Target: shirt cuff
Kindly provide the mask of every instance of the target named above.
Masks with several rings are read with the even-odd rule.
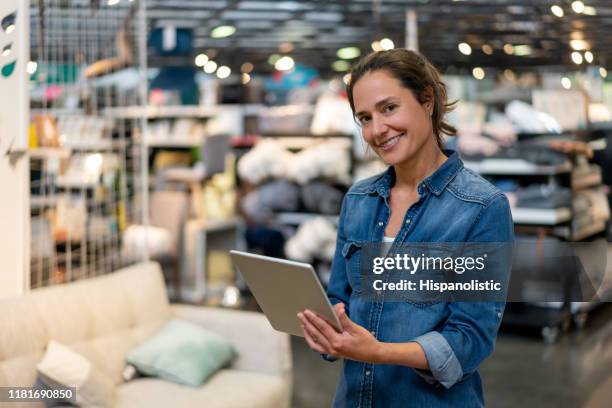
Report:
[[[417,370],[415,371],[430,384],[437,382],[448,389],[460,380],[463,376],[463,372],[460,363],[448,342],[439,332],[431,331],[413,340],[423,348],[430,370]]]

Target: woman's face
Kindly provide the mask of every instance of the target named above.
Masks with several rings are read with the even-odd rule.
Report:
[[[384,70],[368,71],[353,87],[353,95],[356,117],[362,128],[362,134],[365,140],[378,155],[389,165],[396,165],[412,159],[428,143],[436,143],[432,128],[431,117],[432,106],[430,103],[420,104],[411,91],[403,86],[400,81]]]

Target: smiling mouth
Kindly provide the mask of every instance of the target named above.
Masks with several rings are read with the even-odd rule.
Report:
[[[378,143],[378,147],[382,149],[386,149],[391,147],[396,144],[400,137],[401,137],[405,134],[403,133],[402,133],[398,135],[390,138],[383,142],[379,144]]]

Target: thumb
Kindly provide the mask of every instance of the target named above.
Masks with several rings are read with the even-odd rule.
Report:
[[[335,304],[335,308],[340,322],[343,330],[347,330],[348,329],[354,324],[350,319],[346,313],[345,307],[344,304],[340,303],[336,305]]]

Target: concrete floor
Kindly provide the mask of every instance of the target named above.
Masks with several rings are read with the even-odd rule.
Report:
[[[485,399],[488,407],[499,408],[513,407],[530,408],[566,407],[595,408],[612,407],[612,304],[607,304],[592,312],[585,328],[581,331],[574,329],[563,335],[556,344],[546,345],[539,337],[515,333],[503,332],[499,335],[495,353],[480,367],[485,386]],[[294,357],[294,408],[330,407],[341,364],[325,362],[317,355],[309,350],[302,339],[293,337],[292,341]]]

